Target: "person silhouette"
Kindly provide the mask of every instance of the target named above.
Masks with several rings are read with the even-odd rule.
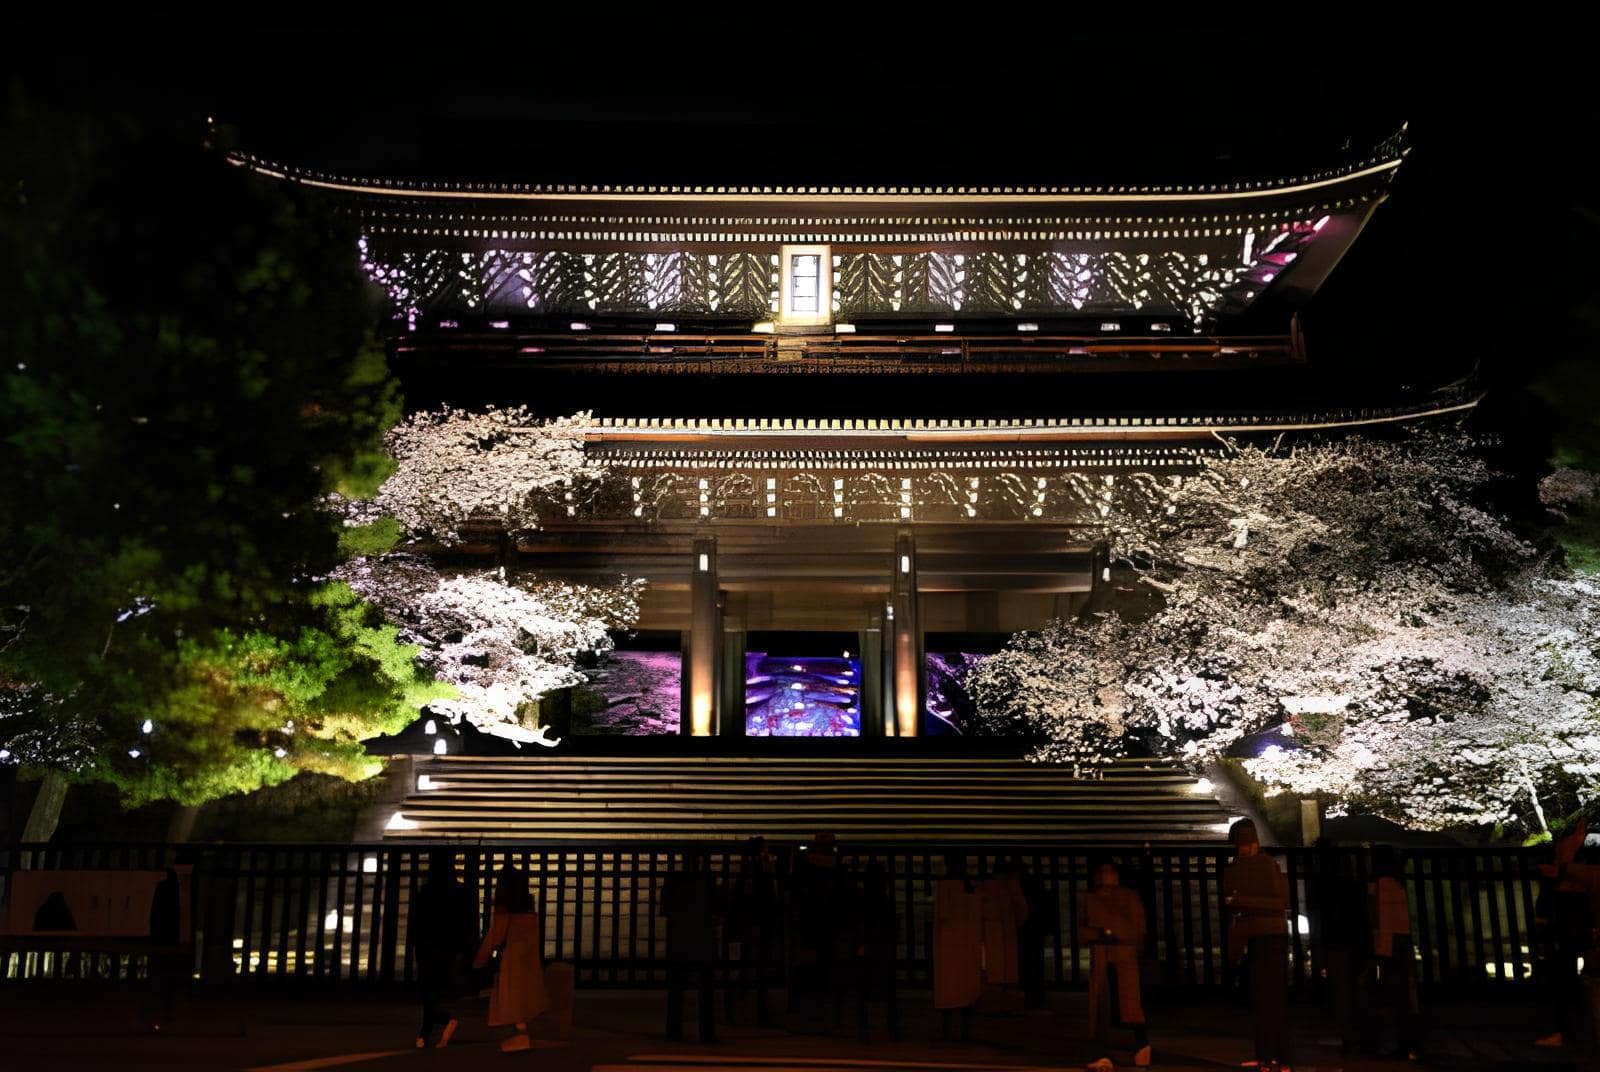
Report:
[[[1134,1065],[1141,1067],[1150,1065],[1151,1049],[1141,997],[1140,962],[1146,935],[1146,912],[1138,893],[1122,885],[1118,866],[1108,861],[1096,868],[1094,886],[1086,896],[1080,909],[1079,940],[1091,947],[1091,968],[1089,998],[1089,1021],[1096,1041],[1106,1042],[1109,1024],[1113,1022],[1132,1028],[1135,1036]]]
[[[510,1052],[532,1048],[526,1024],[546,1009],[550,1003],[543,976],[542,956],[543,944],[541,920],[525,874],[518,867],[506,866],[498,874],[489,930],[479,947],[474,963],[474,968],[483,969],[496,949],[502,950],[489,1002],[488,1021],[490,1026],[515,1025],[515,1033],[500,1042],[501,1051]]]
[[[663,887],[659,912],[665,917],[667,930],[668,982],[667,1038],[681,1041],[684,991],[692,974],[698,990],[699,1039],[703,1044],[716,1041],[714,1006],[714,972],[717,954],[714,921],[715,886],[701,852],[691,851],[684,856],[683,869],[670,875]]]
[[[1286,916],[1288,904],[1288,882],[1274,859],[1262,853],[1256,826],[1247,818],[1235,822],[1228,833],[1236,854],[1223,871],[1224,900],[1229,917],[1228,944],[1230,959],[1244,966],[1254,1024],[1256,1060],[1261,1068],[1279,1066],[1287,1061],[1287,949]]]
[[[437,848],[430,852],[427,877],[411,904],[407,924],[407,941],[416,963],[419,994],[423,1007],[421,1024],[416,1039],[416,1047],[425,1048],[435,1027],[442,1028],[436,1046],[447,1047],[460,1024],[449,1004],[466,958],[471,955],[477,934],[472,905],[465,886],[456,878],[453,850]]]

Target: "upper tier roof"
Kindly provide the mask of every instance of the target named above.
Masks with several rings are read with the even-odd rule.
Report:
[[[1218,184],[1098,186],[636,185],[433,181],[327,173],[290,166],[235,152],[232,162],[275,179],[327,192],[361,220],[363,261],[410,327],[456,327],[477,316],[493,327],[537,327],[596,316],[654,322],[665,312],[715,330],[767,320],[780,312],[778,261],[783,246],[827,246],[832,252],[832,320],[934,330],[933,321],[1026,320],[1045,334],[1083,331],[1102,316],[1143,315],[1161,322],[1151,329],[1244,334],[1264,325],[1278,332],[1326,279],[1382,199],[1406,152],[1403,128],[1366,155],[1305,174]]]
[[[996,164],[996,181],[986,185],[867,185],[851,182],[847,173],[835,184],[777,185],[724,184],[566,183],[443,180],[335,173],[237,151],[229,155],[234,162],[270,176],[355,196],[454,203],[471,202],[535,203],[601,200],[628,203],[670,201],[684,205],[726,203],[783,205],[795,202],[841,204],[889,201],[896,204],[996,201],[1016,205],[1039,204],[1105,207],[1208,205],[1219,211],[1281,197],[1298,198],[1388,183],[1406,153],[1404,127],[1367,154],[1302,174],[1244,178],[1232,182],[1109,185],[1017,184],[1003,181],[1004,164]]]

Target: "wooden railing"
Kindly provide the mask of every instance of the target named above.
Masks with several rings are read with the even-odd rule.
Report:
[[[452,352],[476,352],[527,367],[576,362],[606,372],[820,371],[829,372],[934,371],[955,372],[1114,370],[1145,362],[1214,367],[1237,364],[1291,363],[1302,359],[1290,335],[1231,336],[1000,334],[926,334],[926,330],[889,333],[779,335],[726,332],[485,332],[469,328],[428,334],[426,343],[410,332],[397,338],[402,353],[421,348],[442,337],[448,337]]]
[[[0,849],[0,895],[8,896],[17,869],[157,869],[173,863],[191,864],[196,973],[208,983],[243,980],[266,986],[395,986],[410,983],[416,970],[406,943],[407,908],[426,874],[429,846],[387,843],[372,845],[215,845],[15,846]],[[743,864],[738,845],[715,844],[454,845],[458,875],[473,893],[485,926],[495,871],[511,863],[525,870],[544,912],[545,958],[574,963],[581,986],[659,986],[665,983],[665,925],[658,912],[661,885],[692,853],[705,855],[725,887]],[[1220,886],[1228,849],[1176,845],[1111,848],[1079,846],[1027,847],[1018,852],[1028,871],[1039,878],[1061,921],[1060,934],[1045,937],[1045,979],[1056,987],[1086,986],[1089,954],[1072,927],[1094,866],[1107,858],[1121,865],[1124,883],[1143,893],[1149,921],[1146,985],[1171,990],[1211,990],[1233,984]],[[1539,880],[1532,853],[1515,849],[1430,849],[1402,853],[1421,987],[1427,992],[1504,991],[1530,984],[1542,949],[1533,911]],[[944,849],[923,845],[845,848],[842,864],[858,871],[876,860],[890,877],[898,917],[901,984],[925,988],[931,973],[933,883],[944,874]],[[136,951],[107,951],[69,937],[0,938],[0,980],[51,978],[132,978],[143,974],[143,955]],[[1300,990],[1318,987],[1318,869],[1325,859],[1302,849],[1276,850],[1290,881],[1291,984]],[[961,846],[973,874],[987,874],[1014,849]],[[1344,875],[1365,879],[1366,854],[1351,848],[1336,857]],[[789,919],[787,868],[780,850],[778,874],[782,918]]]

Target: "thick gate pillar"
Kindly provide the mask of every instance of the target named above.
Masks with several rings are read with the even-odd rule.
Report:
[[[922,644],[918,605],[914,537],[907,531],[897,536],[891,596],[886,612],[889,619],[885,624],[891,642],[893,709],[885,717],[885,729],[894,736],[913,737],[918,735],[923,706],[924,674]]]
[[[745,735],[746,728],[745,705],[745,658],[747,643],[744,617],[736,614],[729,615],[724,601],[719,607],[720,630],[719,679],[717,710],[715,718],[718,735],[740,737]]]
[[[708,537],[694,540],[691,582],[690,627],[686,689],[687,707],[686,733],[692,736],[712,736],[715,732],[717,657],[720,635],[718,607],[718,580],[715,539]]]
[[[886,621],[885,610],[881,608],[869,614],[866,628],[859,632],[858,639],[861,672],[859,714],[860,733],[862,737],[881,737],[887,735],[886,712],[892,710],[892,699],[889,695],[889,681],[892,676],[892,667],[887,662],[884,643]]]

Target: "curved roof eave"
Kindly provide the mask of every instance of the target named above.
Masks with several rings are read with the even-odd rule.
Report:
[[[1341,167],[1275,180],[1206,185],[1057,187],[1023,186],[668,186],[433,182],[341,175],[299,168],[238,151],[228,153],[230,162],[269,177],[344,194],[366,197],[488,202],[557,203],[581,201],[782,205],[787,202],[832,203],[847,206],[886,201],[908,206],[960,202],[970,204],[1100,205],[1215,204],[1302,196],[1367,181],[1387,183],[1407,155],[1403,128],[1364,159]]]

